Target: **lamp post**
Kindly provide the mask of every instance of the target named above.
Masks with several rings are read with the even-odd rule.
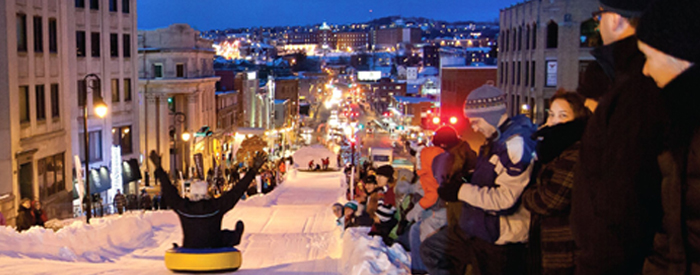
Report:
[[[85,165],[85,195],[87,199],[86,210],[86,222],[88,225],[92,215],[91,212],[91,204],[92,200],[90,190],[90,175],[89,164],[90,160],[89,155],[89,143],[88,120],[88,110],[87,97],[88,91],[86,90],[83,94],[82,100],[83,104],[84,149]],[[93,95],[93,105],[95,114],[102,119],[107,114],[107,106],[102,99],[100,79],[96,74],[92,73],[85,76],[83,80],[90,89],[99,89],[99,95],[96,99]],[[97,85],[93,85],[93,83],[88,81],[89,78],[93,78]]]
[[[181,135],[183,142],[187,143],[188,147],[186,160],[186,164],[183,170],[185,170],[185,175],[188,177],[186,178],[190,178],[190,172],[189,174],[190,166],[190,154],[191,146],[189,142],[191,135],[186,129],[185,132]]]
[[[174,124],[172,127],[173,134],[172,134],[174,141],[174,145],[176,157],[175,168],[172,172],[175,178],[177,178],[177,157],[179,154],[178,139],[180,138],[178,135],[178,126],[182,124],[183,123],[185,123],[187,118],[185,113],[181,112],[174,112],[176,113],[172,113],[173,117]],[[183,164],[184,163],[184,159],[181,155],[180,160]]]

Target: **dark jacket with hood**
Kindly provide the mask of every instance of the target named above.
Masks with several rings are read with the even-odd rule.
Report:
[[[646,261],[644,267],[644,274],[700,274],[700,110],[697,106],[697,101],[690,99],[697,98],[700,91],[700,66],[694,65],[665,86],[662,92],[671,120],[664,139],[664,150],[657,159],[663,175],[663,180],[661,184],[661,193],[663,209],[663,226],[654,239],[654,252]]]
[[[580,254],[576,256],[578,274],[632,274],[640,272],[644,259],[650,252],[653,235],[660,225],[661,209],[659,192],[661,176],[656,157],[660,152],[665,116],[659,91],[653,80],[642,74],[645,58],[638,49],[636,37],[629,37],[598,49],[595,56],[608,75],[612,71],[612,89],[602,97],[596,110],[589,121],[581,142],[580,159],[574,174],[574,189],[572,195],[571,226]]]
[[[450,180],[458,180],[462,182],[463,178],[469,180],[476,166],[477,154],[470,146],[468,142],[460,140],[458,144],[437,156],[433,160],[433,174],[439,185],[445,184]],[[455,226],[458,224],[463,205],[461,201],[446,202],[447,212],[447,222],[449,226]]]
[[[583,119],[540,129],[534,137],[539,141],[537,147],[537,158],[533,172],[533,177],[530,184],[522,195],[522,202],[525,208],[531,212],[531,219],[529,237],[529,266],[531,270],[530,274],[573,274],[575,245],[569,221],[573,183],[574,168],[579,158],[580,140],[586,125],[587,119]]]
[[[171,183],[167,174],[159,167],[155,172],[156,177],[160,180],[161,184],[163,201],[166,201],[168,206],[175,210],[180,220],[183,232],[183,248],[216,248],[224,246],[223,235],[221,228],[222,220],[225,213],[232,209],[242,196],[249,183],[254,179],[257,171],[252,169],[248,171],[243,179],[229,191],[225,193],[219,198],[194,201],[180,197],[177,189]]]
[[[35,225],[35,221],[32,209],[31,208],[27,208],[22,205],[19,206],[19,207],[17,219],[16,223],[18,232],[19,231],[23,231],[28,229],[32,226]]]
[[[520,205],[520,196],[529,182],[532,156],[535,149],[535,141],[530,138],[537,129],[525,115],[519,115],[508,119],[500,125],[493,137],[489,138],[487,143],[481,147],[476,166],[470,182],[462,184],[458,192],[458,199],[464,202],[459,221],[459,226],[467,236],[474,236],[492,244],[501,245],[515,243],[522,243],[527,241],[530,214]],[[514,152],[519,152],[520,156],[516,156]]]

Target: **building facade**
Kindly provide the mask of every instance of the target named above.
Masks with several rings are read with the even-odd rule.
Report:
[[[500,10],[500,27],[498,59],[498,78],[497,85],[507,93],[508,110],[510,115],[521,113],[529,114],[538,124],[544,121],[549,99],[559,87],[569,91],[576,91],[580,77],[589,63],[595,61],[590,51],[602,42],[595,29],[596,24],[591,17],[591,13],[598,10],[598,3],[593,1],[553,0],[551,1],[528,1]]]
[[[374,50],[397,49],[398,44],[416,44],[421,42],[421,38],[422,30],[419,28],[409,28],[401,27],[399,28],[394,28],[378,29],[373,31],[372,40],[372,45]]]
[[[440,64],[439,47],[430,45],[425,45],[423,48],[423,66],[428,67],[432,67],[439,68]]]
[[[300,82],[298,78],[294,77],[279,77],[275,79],[275,99],[285,101],[285,106],[286,114],[280,115],[276,112],[275,120],[277,125],[279,119],[283,119],[282,125],[286,125],[286,127],[298,126],[297,122],[299,118],[299,92]]]
[[[381,78],[378,82],[370,84],[369,88],[371,92],[368,100],[373,103],[375,110],[381,113],[385,112],[391,103],[394,96],[406,96],[407,85],[404,81],[403,83],[397,82],[393,82],[393,80],[389,78]]]
[[[235,82],[235,89],[240,91],[239,101],[240,103],[240,115],[241,119],[237,121],[238,127],[255,128],[262,127],[262,122],[258,114],[261,108],[257,95],[259,90],[259,82],[256,71],[250,71],[248,72],[241,72],[236,75]]]
[[[233,89],[232,91],[216,91],[216,109],[217,115],[216,126],[217,128],[226,132],[232,132],[236,128],[239,111],[239,93]]]
[[[215,52],[211,40],[200,38],[198,32],[186,24],[173,24],[166,28],[138,32],[139,81],[139,110],[141,135],[139,141],[144,152],[154,150],[162,155],[162,166],[168,168],[173,173],[177,171],[187,171],[185,167],[190,157],[198,148],[197,144],[189,146],[181,139],[183,132],[193,133],[205,126],[215,132],[217,123],[215,87],[219,77],[214,75],[213,63]]]
[[[364,32],[338,32],[334,34],[336,41],[336,50],[343,51],[354,51],[365,50],[369,48],[369,37],[368,33]]]
[[[136,126],[136,102],[133,98],[136,59],[131,57],[134,47],[133,38],[136,33],[136,0],[59,1],[55,0],[3,1],[0,5],[0,30],[5,38],[0,46],[0,86],[6,93],[0,94],[0,111],[5,119],[0,121],[0,139],[7,142],[0,154],[0,210],[13,225],[20,200],[24,198],[41,201],[49,219],[70,217],[79,213],[73,206],[77,204],[73,199],[73,168],[84,164],[73,162],[73,155],[79,155],[83,161],[83,105],[92,106],[94,96],[101,97],[110,109],[105,118],[95,117],[92,108],[88,108],[88,126],[90,154],[87,159],[91,168],[106,171],[118,169],[123,164],[115,160],[135,158],[140,148],[132,142],[132,137],[139,134]],[[121,183],[111,183],[108,176],[106,180],[91,188],[91,193],[98,193],[105,197],[111,197],[110,187],[122,189]],[[85,75],[93,74],[98,76],[86,84]],[[113,145],[119,145],[121,150],[113,150]],[[87,92],[87,102],[81,100]]]

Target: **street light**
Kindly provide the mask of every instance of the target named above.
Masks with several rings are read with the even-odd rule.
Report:
[[[451,125],[452,124],[454,125],[457,124],[458,120],[455,116],[454,116],[452,116],[449,121]]]
[[[89,149],[88,115],[87,98],[88,91],[87,90],[82,94],[83,110],[84,141],[85,173],[85,195],[87,199],[86,210],[86,222],[88,225],[92,215],[91,212],[91,205],[92,199],[90,191]],[[93,105],[95,114],[102,119],[107,114],[108,108],[102,98],[100,77],[93,73],[85,76],[83,80],[90,89],[99,89],[99,95],[96,99],[93,95]],[[88,82],[88,78],[94,78],[97,84],[93,86],[94,82]]]
[[[171,114],[173,117],[174,124],[171,128],[172,133],[171,135],[174,140],[174,144],[173,144],[175,151],[176,158],[175,169],[172,173],[176,179],[177,177],[177,166],[178,168],[177,161],[179,156],[181,163],[185,162],[183,158],[179,154],[178,140],[179,138],[177,134],[178,126],[182,124],[186,123],[187,117],[185,113],[181,112],[176,112]],[[183,134],[183,140],[186,141],[188,140],[184,140],[184,132]]]

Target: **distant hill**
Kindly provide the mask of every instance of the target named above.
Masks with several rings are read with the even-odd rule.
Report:
[[[396,20],[401,19],[406,23],[413,23],[417,25],[428,23],[429,24],[442,24],[457,25],[480,24],[493,24],[493,22],[478,22],[471,20],[462,21],[450,22],[443,20],[437,20],[428,18],[420,17],[404,17],[397,15],[393,15],[374,19],[364,23],[370,25],[389,25],[395,22]],[[498,24],[496,21],[496,25]]]

